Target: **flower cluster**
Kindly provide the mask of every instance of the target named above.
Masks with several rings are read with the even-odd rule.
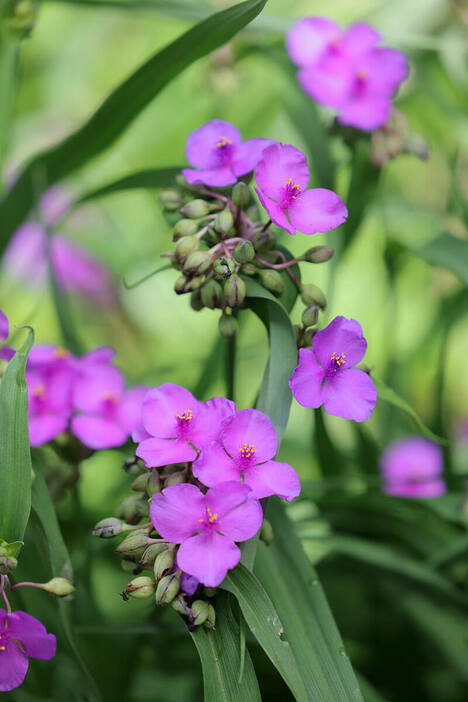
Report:
[[[371,131],[383,126],[391,117],[392,99],[399,86],[408,76],[408,65],[405,55],[394,49],[378,46],[382,36],[372,27],[363,23],[356,23],[344,31],[331,19],[320,17],[310,17],[298,21],[287,34],[286,47],[291,60],[299,67],[298,80],[303,90],[320,103],[336,110],[338,114],[338,122],[367,131]]]

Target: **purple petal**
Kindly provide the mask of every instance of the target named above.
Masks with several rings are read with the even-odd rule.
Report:
[[[407,483],[389,482],[384,484],[383,491],[389,495],[413,499],[427,499],[439,497],[445,493],[447,489],[444,481],[440,479],[433,479],[422,482]]]
[[[223,187],[237,183],[237,177],[230,166],[222,166],[218,168],[204,169],[198,170],[185,168],[181,171],[188,183],[196,185],[200,184],[215,187]]]
[[[28,668],[28,659],[24,652],[11,640],[7,640],[5,651],[1,652],[0,657],[0,692],[5,692],[10,691],[20,686],[24,681]]]
[[[203,584],[208,587],[216,587],[225,579],[228,570],[234,568],[239,562],[241,553],[238,547],[228,538],[214,531],[207,530],[184,541],[180,547],[177,556],[179,564],[182,570],[194,576]]]
[[[324,408],[329,414],[360,422],[369,419],[377,403],[377,393],[373,382],[368,374],[358,369],[352,368],[338,372],[333,376],[326,379],[323,386]]]
[[[301,488],[299,478],[293,467],[286,463],[275,461],[269,461],[262,464],[253,466],[245,472],[245,482],[252,490],[253,496],[258,499],[270,496],[275,494],[289,502],[299,495]]]
[[[262,157],[257,166],[255,176],[258,187],[264,195],[276,201],[281,200],[285,186],[290,182],[299,187],[300,191],[305,190],[310,179],[310,175],[305,155],[294,146],[277,143],[266,148],[263,152]]]
[[[25,612],[17,611],[8,617],[8,635],[18,640],[24,648],[27,656],[42,660],[48,660],[54,657],[56,652],[56,637],[52,634],[48,634],[43,624],[38,620]]]
[[[196,425],[197,430],[193,436],[193,442],[198,449],[202,449],[214,441],[218,441],[222,432],[223,428],[226,423],[236,412],[236,407],[235,403],[225,398],[217,397],[219,398],[213,398],[202,404],[200,418]]]
[[[274,457],[277,451],[278,443],[276,431],[269,417],[265,414],[257,410],[251,409],[245,409],[237,412],[234,416],[226,425],[221,437],[222,443],[230,456],[237,462],[240,455],[240,449],[245,444],[255,446],[255,462],[260,463],[268,460]]]
[[[296,22],[286,35],[286,46],[288,54],[292,61],[298,65],[303,66],[312,65],[318,62],[329,48],[330,42],[341,38],[342,32],[336,23],[327,18],[321,17],[309,17]]]
[[[10,242],[3,257],[2,264],[3,269],[13,278],[25,281],[29,286],[42,286],[46,283],[48,266],[46,254],[47,236],[44,230],[40,225],[33,222],[26,222],[17,229]]]
[[[242,176],[254,170],[262,156],[264,150],[275,143],[274,141],[262,138],[253,138],[242,143],[235,149],[234,156],[232,163],[232,168],[236,176]]]
[[[187,441],[183,439],[162,439],[152,437],[141,442],[136,451],[136,455],[144,461],[147,467],[156,467],[195,460],[197,454],[195,450],[191,448]]]
[[[383,453],[381,457],[380,465],[383,476],[390,482],[403,483],[412,479],[419,481],[435,478],[441,474],[443,469],[443,456],[441,448],[433,442],[423,437],[414,436],[398,440],[389,445]]]
[[[107,364],[111,362],[114,358],[116,354],[115,350],[111,347],[107,346],[103,346],[92,350],[86,353],[81,357],[80,362],[80,366],[85,367],[89,365],[93,365],[103,363]]]
[[[242,138],[240,132],[234,125],[222,120],[215,119],[205,124],[188,135],[186,146],[186,157],[189,163],[197,168],[206,169],[216,168],[219,164],[219,150],[217,146],[222,139],[228,140],[235,147],[241,143]]]
[[[212,444],[204,448],[200,455],[193,463],[193,474],[200,482],[209,487],[228,481],[240,481],[241,472],[237,465],[226,453],[221,445],[214,441]]]
[[[342,124],[354,127],[366,131],[372,131],[385,125],[389,120],[391,115],[392,105],[391,101],[387,98],[377,97],[375,98],[371,97],[357,98],[348,102],[340,111],[338,115],[337,121]]]
[[[103,364],[88,366],[82,374],[79,382],[75,383],[73,395],[73,402],[76,409],[85,412],[100,412],[104,403],[111,400],[116,403],[120,401],[125,389],[125,380],[121,371],[114,367]]]
[[[340,56],[330,56],[320,66],[309,68],[307,67],[300,69],[297,75],[298,81],[303,90],[315,100],[324,105],[338,109],[345,104],[351,91],[355,74],[352,70],[352,66]]]
[[[205,497],[206,505],[207,509],[210,509],[212,513],[217,513],[219,522],[230,514],[237,511],[247,500],[251,492],[250,488],[238,481],[227,481],[219,484],[208,491]]]
[[[4,341],[8,338],[9,334],[9,322],[7,317],[4,312],[0,309],[0,341]]]
[[[66,430],[69,418],[69,414],[55,414],[51,412],[45,412],[35,415],[29,417],[28,421],[30,442],[31,446],[36,447],[41,445],[50,441],[58,435]]]
[[[100,450],[120,446],[126,442],[130,434],[123,428],[115,420],[98,415],[86,414],[79,414],[72,418],[71,429],[74,435],[87,447],[96,450]]]
[[[340,50],[348,56],[357,56],[366,52],[374,47],[382,38],[378,31],[371,26],[365,23],[358,22],[350,26],[343,35],[340,44]]]
[[[355,319],[347,319],[342,316],[336,316],[327,327],[317,333],[314,337],[312,347],[313,352],[324,369],[326,370],[330,362],[331,356],[335,353],[339,355],[344,354],[346,369],[354,366],[361,361],[365,354],[367,346],[360,324]]]
[[[181,592],[185,593],[190,597],[194,595],[200,584],[197,578],[184,572],[181,572],[180,587]]]
[[[407,58],[404,54],[394,49],[388,48],[376,48],[362,56],[357,65],[357,70],[365,75],[365,81],[366,91],[369,97],[384,97],[389,98],[395,93],[400,83],[407,78],[409,70]]]
[[[218,514],[218,531],[234,541],[244,541],[253,537],[261,526],[263,518],[262,508],[258,500],[252,498],[252,492],[248,486],[239,482],[235,483],[221,483],[207,492],[206,503],[210,508],[212,513]]]
[[[180,543],[200,530],[200,523],[205,517],[206,513],[204,496],[196,486],[188,484],[178,484],[166,488],[161,492],[153,496],[150,508],[150,516],[154,526],[162,538],[174,543]],[[179,567],[192,575],[197,575],[185,568],[178,555],[177,559]]]
[[[4,360],[8,362],[12,359],[16,352],[16,350],[10,347],[6,346],[0,348],[0,359]]]
[[[183,387],[170,383],[165,383],[149,391],[145,397],[142,410],[143,423],[146,430],[154,436],[161,438],[175,438],[177,435],[177,415],[189,411],[195,416],[200,404],[190,392]]]
[[[71,197],[65,190],[59,187],[51,187],[41,196],[39,204],[41,220],[45,225],[47,227],[53,227],[65,214],[71,203]]]
[[[327,232],[337,227],[346,220],[348,213],[346,206],[340,197],[332,191],[327,189],[317,188],[308,190],[298,195],[288,208],[288,212],[292,225],[304,234],[311,234]]]
[[[150,388],[146,386],[136,386],[126,391],[120,403],[119,410],[119,421],[129,434],[139,427],[143,429],[142,422],[142,408],[143,400]]]
[[[323,402],[322,387],[325,376],[325,372],[319,365],[315,355],[311,349],[300,349],[299,354],[299,364],[294,370],[289,382],[290,389],[297,402],[303,406],[318,408]]]
[[[135,443],[142,443],[143,441],[152,437],[144,428],[142,424],[134,429],[131,436],[132,436],[132,441]]]
[[[289,221],[284,210],[275,202],[267,197],[257,187],[255,189],[263,207],[264,207],[273,223],[285,230],[292,235],[296,234],[295,228]]]

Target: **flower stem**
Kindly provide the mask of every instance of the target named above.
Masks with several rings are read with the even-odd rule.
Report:
[[[227,390],[226,395],[229,400],[234,400],[235,378],[236,347],[236,337],[226,339],[226,386]]]

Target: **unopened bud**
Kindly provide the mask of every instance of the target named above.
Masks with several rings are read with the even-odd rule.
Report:
[[[148,478],[147,472],[142,474],[138,475],[134,480],[131,485],[131,489],[136,492],[145,492],[146,490],[146,486]]]
[[[243,264],[247,263],[253,260],[255,256],[255,250],[252,242],[246,240],[239,243],[236,247],[233,254],[235,259],[238,263]]]
[[[134,531],[125,538],[115,550],[119,553],[132,556],[140,556],[144,551],[150,540],[146,531]]]
[[[245,263],[242,267],[242,273],[249,276],[253,276],[257,274],[259,269],[258,268],[258,267],[251,263]]]
[[[181,574],[179,570],[177,573],[165,576],[158,583],[156,591],[156,604],[161,605],[170,604],[180,591],[180,578]]]
[[[124,499],[117,507],[115,512],[117,517],[132,525],[138,522],[141,515],[139,501],[140,503],[140,497],[136,494]]]
[[[0,574],[5,575],[16,568],[18,564],[18,562],[16,558],[12,556],[0,556]]]
[[[305,305],[316,305],[323,310],[327,304],[325,295],[320,288],[313,284],[302,285],[301,294],[301,298]]]
[[[252,204],[254,205],[251,205],[247,208],[246,213],[247,217],[252,221],[260,221],[260,212],[259,208],[256,204]]]
[[[201,298],[203,305],[211,309],[219,308],[221,304],[223,293],[222,287],[217,281],[213,280],[209,280],[201,289]]]
[[[192,614],[191,622],[193,626],[199,626],[205,623],[208,618],[210,605],[208,602],[201,600],[196,600],[191,606],[191,616]]]
[[[301,342],[301,346],[305,348],[312,346],[314,336],[315,336],[318,330],[315,328],[310,328],[304,331]]]
[[[214,608],[212,604],[209,604],[208,610],[208,614],[207,618],[205,622],[205,627],[213,630],[215,629],[216,619],[216,613]]]
[[[236,266],[233,260],[225,257],[222,257],[215,260],[213,267],[216,275],[220,278],[226,279],[230,277],[234,271]]]
[[[204,594],[208,597],[215,597],[218,592],[219,591],[215,588],[205,587],[204,590]]]
[[[176,256],[177,260],[183,263],[190,254],[195,251],[198,250],[200,243],[198,238],[194,236],[185,236],[177,242],[175,249]]]
[[[208,203],[204,200],[200,199],[194,199],[183,206],[180,210],[181,214],[186,218],[195,219],[201,218],[207,215],[210,211],[210,207]]]
[[[236,184],[232,189],[232,200],[235,205],[241,209],[245,209],[249,203],[251,197],[249,188],[246,184],[241,181]]]
[[[179,594],[171,601],[171,607],[179,614],[183,616],[188,616],[190,613],[190,609],[186,602],[184,594]]]
[[[174,291],[178,294],[182,294],[186,292],[187,292],[186,287],[188,280],[187,282],[187,278],[185,275],[181,274],[176,280],[174,286]]]
[[[235,337],[238,331],[238,325],[237,321],[234,317],[226,315],[222,315],[219,321],[219,331],[222,336],[226,338],[231,338]]]
[[[135,456],[127,459],[122,466],[124,471],[130,475],[134,475],[137,476],[148,471],[143,461]]]
[[[58,597],[64,597],[70,595],[74,592],[75,588],[71,582],[65,578],[61,577],[55,577],[46,583],[40,588]]]
[[[119,519],[112,517],[101,520],[101,521],[96,524],[93,530],[92,534],[101,538],[111,538],[119,534],[128,529],[127,525]]]
[[[271,231],[265,230],[267,231],[261,231],[256,233],[253,240],[254,247],[257,252],[260,252],[272,246],[276,239],[275,235]]]
[[[174,225],[173,232],[173,241],[177,241],[183,237],[192,236],[199,230],[199,226],[197,222],[192,219],[181,219]]]
[[[185,483],[187,480],[187,475],[185,471],[179,471],[171,474],[164,479],[164,486],[165,488],[173,485]]]
[[[143,553],[139,561],[139,564],[141,568],[153,567],[156,559],[162,552],[167,550],[167,544],[163,543],[156,543],[148,546]]]
[[[202,275],[204,273],[212,266],[212,257],[210,253],[205,251],[195,251],[189,255],[185,261],[183,268],[184,273],[196,276]]]
[[[227,236],[230,232],[234,224],[234,220],[230,209],[227,207],[217,214],[214,221],[214,229],[222,235]]]
[[[171,571],[173,567],[174,563],[174,552],[172,549],[168,549],[165,545],[165,550],[159,553],[156,557],[154,564],[154,573],[156,581],[159,581],[163,576]]]
[[[302,322],[305,327],[312,327],[317,323],[319,311],[317,305],[310,305],[303,311],[302,316]]]
[[[280,273],[274,270],[268,269],[259,269],[258,274],[261,284],[268,290],[272,292],[276,295],[280,295],[283,291],[284,285],[282,277]]]
[[[178,209],[183,203],[183,199],[181,193],[177,189],[173,188],[162,188],[159,192],[159,199],[161,203],[165,208],[165,209],[173,211]]]
[[[296,345],[298,345],[299,344],[302,337],[303,332],[303,328],[299,325],[295,324],[296,325],[293,325],[294,336],[295,334]]]
[[[203,283],[204,279],[202,275],[198,275],[191,278],[187,282],[186,287],[186,291],[189,292],[197,291]],[[198,303],[201,302],[201,297],[194,296],[194,300]],[[198,305],[196,303],[193,308],[197,310]]]
[[[270,546],[274,538],[274,534],[272,526],[269,520],[264,519],[262,525],[260,533],[260,539],[268,546]]]
[[[334,253],[334,249],[330,247],[324,246],[317,246],[311,248],[302,255],[302,260],[313,263],[321,263],[325,262],[329,260],[333,257]]]
[[[243,303],[246,293],[246,283],[236,274],[232,274],[226,281],[224,287],[224,302],[231,307],[238,307]]]
[[[214,246],[215,245],[219,242],[220,238],[218,234],[214,229],[210,227],[204,235],[203,238],[206,243],[210,246]]]
[[[201,294],[201,290],[202,289],[198,288],[191,293],[190,302],[191,308],[195,311],[199,311],[204,308],[204,305],[202,301]]]
[[[424,161],[428,160],[430,155],[430,145],[421,135],[417,134],[409,134],[404,141],[404,145],[403,149],[405,153],[409,153]]]
[[[132,597],[136,599],[144,599],[149,597],[153,595],[155,591],[156,586],[154,581],[148,576],[138,576],[127,584],[125,592]]]
[[[146,489],[147,494],[151,497],[153,495],[161,491],[161,483],[159,473],[157,470],[153,469],[147,478]]]

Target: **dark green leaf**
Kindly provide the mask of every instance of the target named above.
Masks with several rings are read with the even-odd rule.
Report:
[[[447,268],[457,275],[464,284],[468,286],[468,241],[456,237],[448,233],[443,233],[413,252],[434,266]]]
[[[344,236],[342,249],[341,253],[350,245],[364,218],[368,207],[371,204],[377,190],[381,169],[372,164],[370,157],[369,147],[368,143],[359,139],[354,145],[353,150],[353,156],[351,164],[351,178],[345,202],[348,209],[348,218],[344,226]]]
[[[9,363],[0,384],[0,454],[1,458],[0,479],[0,538],[9,541],[22,541],[30,512],[31,500],[31,464],[27,413],[28,397],[25,376],[25,368],[28,354],[34,341],[34,333],[31,328],[24,343]]]
[[[79,205],[86,202],[113,194],[117,192],[136,189],[149,189],[167,187],[174,185],[176,176],[181,172],[181,167],[175,167],[171,168],[150,169],[130,174],[96,189],[85,193],[78,198],[74,205]]]

